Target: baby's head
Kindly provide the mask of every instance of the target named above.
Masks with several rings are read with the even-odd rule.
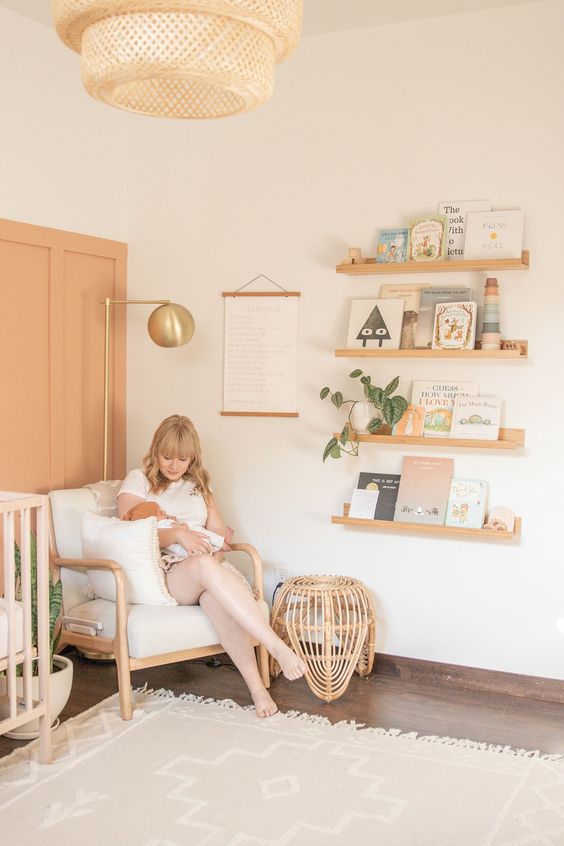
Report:
[[[167,515],[156,502],[147,502],[149,501],[139,503],[133,507],[124,515],[122,519],[128,521],[133,521],[154,516],[158,519],[165,519]]]

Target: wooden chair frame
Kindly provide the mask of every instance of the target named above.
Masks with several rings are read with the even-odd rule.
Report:
[[[59,648],[69,644],[87,652],[94,652],[114,655],[116,662],[121,717],[125,720],[131,720],[133,712],[131,681],[131,671],[225,653],[223,646],[218,643],[207,646],[160,654],[137,659],[130,656],[127,632],[128,607],[126,601],[126,583],[123,569],[117,561],[102,559],[83,559],[61,558],[58,555],[51,510],[50,513],[50,539],[51,565],[56,576],[62,567],[78,570],[95,569],[110,571],[115,579],[116,593],[116,617],[115,638],[111,638],[81,634],[66,629],[62,631]],[[253,584],[260,600],[264,599],[262,562],[255,547],[245,543],[231,544],[232,550],[244,552],[250,556],[253,570]],[[265,688],[270,686],[269,663],[267,649],[262,645],[255,641],[255,649],[259,671]]]

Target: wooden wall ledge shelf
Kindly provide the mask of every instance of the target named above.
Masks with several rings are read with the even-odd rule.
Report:
[[[418,273],[480,271],[525,270],[529,269],[530,256],[528,250],[523,250],[521,258],[507,259],[476,259],[429,262],[377,263],[375,258],[366,258],[361,262],[353,264],[341,263],[336,266],[337,273],[349,275],[392,275]]]
[[[504,341],[509,347],[498,350],[483,350],[479,349],[467,350],[401,349],[358,348],[350,349],[335,349],[335,357],[362,358],[422,358],[437,359],[441,358],[482,360],[487,359],[496,359],[501,361],[514,360],[522,360],[528,358],[528,341]]]
[[[396,436],[381,434],[354,433],[350,436],[350,440],[385,445],[410,445],[408,446],[471,448],[505,450],[516,450],[525,447],[525,429],[514,429],[500,428],[498,440],[465,439],[441,437],[434,438],[427,437]],[[334,433],[334,437],[340,439],[341,433]]]
[[[453,527],[440,525],[406,523],[399,521],[389,521],[354,518],[348,518],[350,503],[344,503],[344,516],[331,516],[331,522],[335,524],[358,526],[366,528],[417,534],[425,534],[461,538],[477,538],[495,541],[510,541],[519,537],[521,533],[522,520],[520,516],[515,518],[514,532]]]

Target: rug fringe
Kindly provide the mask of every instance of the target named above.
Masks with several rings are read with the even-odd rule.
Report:
[[[357,723],[354,719],[332,723],[327,717],[294,710],[278,712],[275,717],[312,725],[329,726],[361,732],[368,735],[394,737],[403,741],[434,745],[441,745],[464,749],[482,751],[495,754],[557,762],[564,762],[564,755],[553,753],[542,753],[538,750],[530,750],[503,745],[447,736],[423,735],[416,732],[404,732],[400,729],[393,728],[371,727],[363,723]],[[157,690],[151,689],[146,684],[142,687],[134,689],[133,694],[142,694],[161,699],[173,699],[234,710],[250,712],[255,710],[253,705],[241,706],[231,699],[218,700],[213,698],[187,693],[176,694],[170,689],[161,688]]]

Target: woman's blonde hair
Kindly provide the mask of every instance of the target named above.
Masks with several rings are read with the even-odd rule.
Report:
[[[154,434],[150,448],[143,460],[145,474],[149,482],[151,493],[156,494],[161,493],[167,489],[171,482],[160,473],[158,462],[159,455],[174,458],[189,458],[190,462],[187,469],[182,478],[193,481],[196,486],[196,490],[208,501],[211,495],[209,474],[202,465],[201,447],[198,435],[192,421],[187,417],[175,414],[162,421]]]

